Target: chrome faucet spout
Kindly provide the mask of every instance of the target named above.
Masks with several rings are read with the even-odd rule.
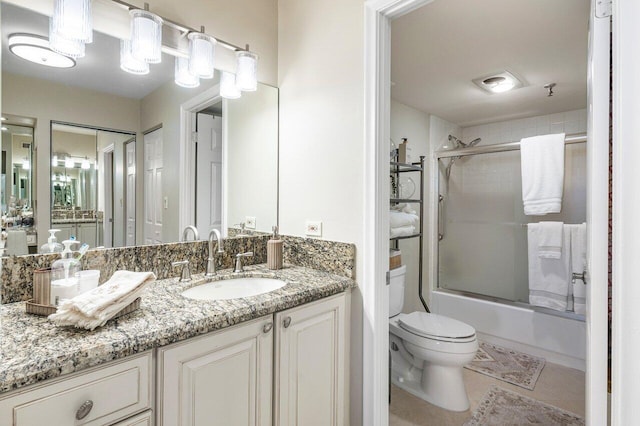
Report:
[[[224,253],[223,245],[223,241],[220,232],[216,229],[212,229],[209,234],[208,243],[208,256],[206,272],[205,276],[210,277],[216,275],[215,253]],[[214,237],[218,244],[218,250],[214,252]]]
[[[199,235],[198,231],[196,227],[192,225],[188,225],[183,231],[182,238],[183,243],[187,241],[187,239],[189,231],[192,231],[194,237],[193,241],[198,241],[199,239]]]

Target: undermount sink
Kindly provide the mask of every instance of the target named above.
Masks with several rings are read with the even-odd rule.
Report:
[[[258,277],[243,277],[210,282],[190,288],[181,293],[183,296],[191,299],[200,300],[225,300],[255,296],[273,291],[283,287],[287,283],[278,279]]]

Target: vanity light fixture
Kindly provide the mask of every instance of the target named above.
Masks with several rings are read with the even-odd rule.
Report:
[[[93,29],[91,5],[92,0],[54,0],[54,7],[50,32],[59,37],[69,40],[79,41],[85,43],[91,43],[93,38]]]
[[[190,88],[194,88],[200,86],[200,79],[196,76],[191,73],[189,67],[189,59],[182,57],[175,57],[175,83],[181,87]]]
[[[6,126],[2,126],[1,128],[0,126],[0,130],[4,131],[8,131],[8,128]]]
[[[70,157],[67,157],[65,160],[65,168],[74,168],[75,164],[74,160]]]
[[[28,159],[26,158],[25,158],[22,163],[22,169],[25,170],[29,170],[30,168],[30,163]]]
[[[257,62],[258,58],[257,54],[248,51],[248,45],[246,50],[240,50],[236,51],[237,62],[236,79],[236,84],[239,90],[244,91],[253,91],[257,90]]]
[[[130,40],[120,40],[120,67],[122,70],[132,74],[139,75],[144,75],[149,73],[149,65],[147,62],[136,59],[132,54],[131,46],[132,44]]]
[[[85,170],[87,170],[91,168],[90,163],[86,157],[81,163],[81,168]]]
[[[0,117],[0,121],[5,121],[8,119],[5,117]]]
[[[507,71],[502,71],[502,72],[479,78],[472,80],[476,85],[489,93],[495,94],[496,93],[503,93],[523,86],[523,83],[511,73]]]
[[[34,63],[47,66],[59,68],[72,68],[76,63],[74,59],[53,51],[49,46],[49,40],[44,37],[30,34],[20,33],[10,34],[8,42],[9,49],[12,53],[21,58]]]
[[[145,10],[137,9],[130,10],[131,22],[131,49],[133,57],[141,61],[148,63],[160,63],[162,52],[162,29],[163,19],[159,16],[148,11],[148,4],[145,2]]]
[[[53,155],[52,159],[51,164],[53,167],[57,167],[58,165],[58,159],[57,155]]]
[[[204,27],[201,27],[201,32],[193,32],[188,34],[189,44],[189,58],[188,63],[190,73],[200,78],[207,79],[213,78],[214,74],[214,63],[215,47],[217,42],[216,39],[208,35],[204,34]]]
[[[220,96],[227,99],[236,99],[241,97],[241,92],[238,88],[236,84],[236,77],[233,73],[226,71],[222,71],[221,73],[220,92]]]
[[[53,19],[50,19],[49,43],[49,47],[55,52],[74,59],[85,57],[85,42],[78,40],[65,38],[61,36],[55,31],[53,29]]]

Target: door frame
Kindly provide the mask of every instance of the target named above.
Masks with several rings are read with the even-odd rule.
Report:
[[[137,157],[137,136],[134,136],[123,144],[123,157],[124,165],[123,169],[124,171],[123,175],[124,179],[123,185],[124,193],[124,201],[125,205],[123,210],[125,219],[124,220],[124,238],[123,236],[124,246],[127,246],[127,214],[128,204],[127,178],[128,174],[127,163],[127,145],[133,144],[133,153],[135,171],[134,194],[133,204],[135,225],[134,228],[134,245],[137,245],[137,225],[138,221],[137,214],[137,196],[138,198],[137,190],[138,180]]]
[[[195,216],[195,158],[194,133],[196,126],[196,113],[218,102],[223,100],[223,117],[224,113],[225,103],[220,95],[219,85],[215,85],[180,105],[180,128],[179,171],[179,213],[177,241],[179,241],[183,230],[186,226],[194,224]],[[224,210],[226,201],[223,194],[222,202],[223,220],[222,224],[223,230],[226,225]],[[222,169],[223,179],[222,185],[224,195],[224,177],[226,170],[223,151],[223,163]],[[223,124],[223,150],[226,138]]]
[[[113,192],[114,184],[115,150],[115,144],[111,144],[100,151],[103,161],[104,169],[103,174],[104,184],[103,186],[104,190],[105,210],[103,220],[103,227],[108,223],[110,243],[108,246],[104,243],[107,236],[107,232],[103,228],[103,239],[102,244],[106,247],[114,247],[114,199]],[[110,187],[109,196],[107,190],[107,185]],[[105,215],[109,209],[109,216]],[[110,167],[106,166],[109,162]]]
[[[374,425],[388,425],[388,291],[386,284],[388,245],[388,181],[388,142],[390,135],[390,21],[429,3],[434,0],[365,0],[365,148],[365,212],[363,253],[364,269],[362,280],[363,316],[363,424]],[[599,419],[606,419],[607,413],[606,388],[602,383],[607,373],[607,366],[602,357],[608,336],[606,328],[607,316],[605,299],[597,302],[590,296],[587,308],[589,314],[586,319],[588,331],[587,356],[586,415],[588,424],[602,424]],[[608,247],[602,235],[602,226],[598,226],[598,234],[589,239],[589,249]],[[591,263],[591,278],[597,277],[599,281],[607,267],[599,255],[597,264]],[[601,225],[605,217],[595,205],[590,205],[596,213],[596,217],[591,217]],[[588,196],[597,201],[602,195],[602,184]],[[599,64],[592,71],[591,77],[602,75],[604,64]],[[593,94],[596,101],[602,101],[603,92],[596,90]],[[597,154],[591,158],[590,168],[596,165]],[[604,147],[600,146],[596,153],[604,151]],[[596,171],[602,172],[602,168],[597,166]],[[599,287],[597,297],[603,292]],[[606,147],[608,151],[608,134]]]

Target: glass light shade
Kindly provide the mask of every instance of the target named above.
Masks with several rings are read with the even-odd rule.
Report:
[[[131,50],[131,40],[120,40],[120,68],[125,71],[132,74],[140,75],[144,75],[149,73],[149,65],[147,62],[141,61],[133,57]]]
[[[66,39],[71,40],[81,41],[85,43],[91,43],[93,38],[93,34],[91,4],[91,0],[54,0],[54,11],[52,19],[52,30],[59,36]]]
[[[89,163],[88,159],[84,159],[81,163],[81,168],[85,170],[91,169],[90,168],[90,161]]]
[[[74,160],[72,158],[68,157],[65,160],[65,168],[74,168],[75,164]]]
[[[57,167],[58,165],[58,159],[57,155],[54,155],[51,162],[52,166]]]
[[[193,75],[189,70],[189,59],[182,57],[175,57],[175,83],[181,87],[190,88],[194,88],[199,86],[200,82],[199,77]]]
[[[236,83],[236,76],[232,73],[225,71],[223,71],[221,75],[220,91],[220,95],[224,98],[229,99],[236,99],[241,97],[241,91],[237,88]]]
[[[257,62],[258,56],[252,52],[244,51],[236,51],[237,61],[236,82],[237,88],[243,91],[253,91],[257,90]]]
[[[200,78],[209,79],[213,78],[214,74],[214,64],[215,46],[217,42],[214,38],[202,33],[191,33],[188,35],[189,41],[189,69],[192,74]]]
[[[22,169],[25,170],[29,170],[30,168],[30,163],[28,159],[24,159],[22,163]]]
[[[12,53],[19,57],[28,61],[47,66],[59,68],[72,68],[76,63],[74,59],[58,53],[50,49],[48,40],[44,37],[27,34],[18,33],[16,34],[11,34],[8,41],[9,49]]]
[[[130,11],[131,19],[131,51],[134,58],[147,63],[161,63],[162,48],[162,27],[163,19],[160,17],[148,11],[135,9]]]
[[[54,52],[73,58],[81,58],[85,56],[85,42],[74,39],[68,39],[61,36],[53,30],[53,19],[50,20],[49,46]]]

